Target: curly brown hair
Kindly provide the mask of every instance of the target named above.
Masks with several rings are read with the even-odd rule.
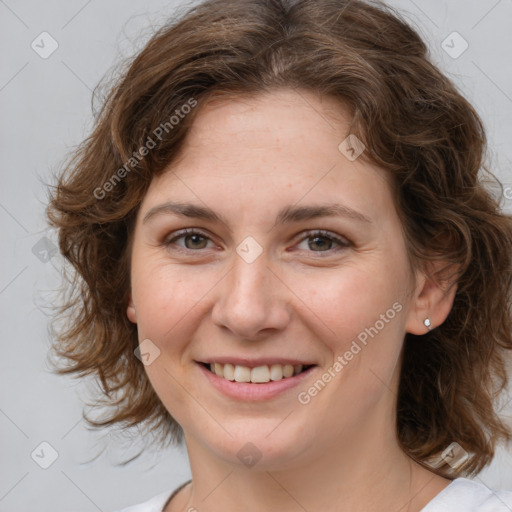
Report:
[[[52,350],[70,364],[55,371],[95,376],[103,388],[96,403],[108,405],[109,414],[99,421],[85,417],[92,427],[143,425],[164,442],[181,442],[183,432],[156,395],[134,350],[138,346],[137,329],[125,316],[130,292],[130,252],[135,216],[150,183],[177,156],[198,111],[214,95],[255,95],[281,87],[329,95],[351,109],[351,131],[366,144],[365,157],[392,175],[396,200],[412,268],[427,269],[430,261],[441,260],[458,273],[448,276],[441,272],[436,278],[456,280],[457,286],[453,307],[445,323],[423,336],[405,334],[397,408],[397,435],[402,449],[414,460],[443,476],[475,474],[491,461],[497,441],[510,439],[512,433],[495,411],[495,400],[507,385],[506,352],[512,349],[510,303],[511,286],[512,220],[500,211],[500,202],[485,189],[482,176],[497,181],[484,164],[487,137],[477,112],[430,60],[425,42],[395,10],[379,2],[352,0],[207,0],[187,8],[186,13],[161,28],[134,59],[128,62],[106,97],[96,119],[95,128],[67,163],[52,193],[48,210],[49,222],[59,230],[60,251],[73,266],[67,277],[71,282],[58,318],[64,320]],[[436,467],[427,464],[455,441],[471,455],[458,474],[444,462]]]

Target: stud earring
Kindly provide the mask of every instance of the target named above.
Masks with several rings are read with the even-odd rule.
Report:
[[[424,323],[424,324],[430,332],[432,329],[432,325],[430,320],[429,317],[425,318]]]

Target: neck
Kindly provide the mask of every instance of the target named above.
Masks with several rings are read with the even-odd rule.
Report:
[[[206,451],[191,439],[186,439],[192,473],[192,483],[181,496],[181,507],[170,510],[197,510],[203,512],[229,512],[241,510],[252,512],[279,510],[283,512],[290,512],[299,510],[331,512],[358,512],[399,510],[403,512],[418,512],[436,495],[450,483],[414,462],[402,452],[395,440],[386,439],[378,435],[368,438],[366,432],[360,431],[357,439],[351,436],[349,444],[341,442],[317,458],[306,456],[300,461],[293,461],[288,467],[280,466],[269,467],[257,464],[250,469],[222,460]]]

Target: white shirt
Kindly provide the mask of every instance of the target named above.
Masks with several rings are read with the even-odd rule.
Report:
[[[427,504],[420,512],[512,512],[512,491],[492,491],[483,484],[464,478],[458,478],[453,481]],[[118,512],[162,512],[167,501],[173,492],[167,491],[157,495],[143,503],[136,505],[117,511]]]

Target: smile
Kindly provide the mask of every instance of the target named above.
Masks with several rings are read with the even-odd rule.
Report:
[[[209,384],[220,393],[232,399],[245,402],[262,401],[274,398],[296,387],[319,367],[315,364],[301,364],[297,361],[291,361],[235,360],[231,358],[225,358],[223,363],[219,363],[212,360],[205,362],[196,361],[196,366]]]
[[[224,364],[218,363],[210,363],[209,365],[205,365],[212,373],[226,380],[242,383],[267,383],[273,381],[278,381],[295,376],[307,370],[311,365],[304,365],[300,364],[294,365],[289,364],[281,365],[283,364],[262,365],[251,368],[247,366],[237,365],[228,363]]]

